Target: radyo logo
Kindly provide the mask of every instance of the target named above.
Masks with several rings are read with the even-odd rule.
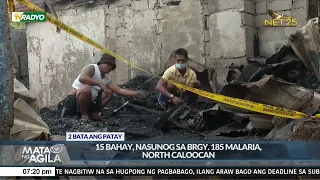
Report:
[[[62,150],[63,148],[63,144],[56,144],[58,145],[54,145],[51,147],[23,147],[22,155],[22,159],[27,159],[29,163],[52,163],[61,162],[61,160],[59,154]]]
[[[12,12],[12,22],[46,22],[47,20],[46,12]]]

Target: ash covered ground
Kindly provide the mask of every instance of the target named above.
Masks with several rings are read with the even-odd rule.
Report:
[[[149,141],[158,140],[209,140],[236,140],[261,139],[261,136],[257,136],[250,134],[244,133],[238,130],[244,128],[246,124],[242,127],[226,118],[216,119],[211,119],[215,121],[226,121],[217,127],[201,133],[192,131],[187,129],[175,126],[172,126],[168,132],[161,132],[160,130],[152,128],[163,110],[157,105],[157,98],[158,94],[155,90],[155,86],[157,79],[143,86],[148,79],[146,76],[139,76],[124,84],[122,87],[135,90],[143,89],[149,92],[149,98],[146,100],[139,100],[115,95],[107,106],[102,112],[102,115],[105,116],[105,122],[96,122],[92,121],[88,122],[82,122],[75,117],[73,118],[61,118],[60,115],[62,113],[55,109],[43,108],[40,113],[43,119],[48,125],[52,135],[64,135],[68,132],[125,132],[126,136],[126,140],[145,140]],[[120,156],[125,159],[137,158],[141,156],[139,152],[130,152],[123,151],[117,152],[117,156]],[[214,106],[213,102],[200,100],[197,106],[199,110],[202,110],[210,108]],[[111,115],[114,109],[118,108],[128,100],[137,107],[127,106],[115,115]],[[185,176],[184,179],[194,179],[194,176]],[[223,132],[230,132],[221,136],[217,136],[217,134]],[[176,177],[172,175],[169,179]],[[211,179],[211,177],[201,179]],[[185,122],[188,120],[182,120]]]
[[[149,93],[149,98],[146,100],[139,100],[115,95],[107,106],[102,112],[102,115],[106,118],[105,122],[82,122],[75,117],[65,118],[61,118],[58,110],[46,108],[41,109],[41,115],[43,119],[48,125],[52,135],[64,135],[68,132],[126,132],[126,140],[202,140],[205,138],[197,133],[193,133],[185,129],[177,127],[172,127],[169,132],[164,133],[153,128],[153,126],[162,110],[157,104],[157,98],[158,94],[155,90],[156,78],[148,83],[144,84],[149,78],[145,76],[137,76],[137,77],[126,83],[122,87],[135,90],[143,89]],[[137,107],[126,106],[115,115],[111,115],[114,109],[118,108],[128,100],[132,104]],[[211,104],[205,103],[199,103],[199,109],[209,108]]]

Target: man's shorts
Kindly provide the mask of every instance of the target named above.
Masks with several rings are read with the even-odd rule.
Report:
[[[160,93],[158,97],[158,104],[165,110],[167,110],[168,106],[168,101],[166,97],[162,94]]]
[[[173,94],[178,97],[179,97],[185,102],[189,104],[193,104],[197,102],[196,101],[198,97],[198,95],[188,91],[183,91],[185,92],[181,92],[180,96],[179,94]],[[164,96],[164,95],[160,93],[158,97],[158,104],[165,110],[167,110],[169,106],[173,105],[172,104],[169,100],[169,99]]]
[[[62,112],[61,117],[70,116],[76,116],[74,115],[80,116],[80,107],[76,97],[76,95],[68,95],[64,100],[60,101],[58,105],[58,109],[62,109]],[[97,96],[96,100],[92,101],[91,105],[89,107],[89,113],[91,112],[95,112],[100,109],[101,102],[102,98],[102,91],[100,91]]]
[[[168,106],[175,105],[166,97],[164,97],[166,96],[160,93],[158,97],[158,104],[165,110],[166,110],[170,107]],[[181,92],[175,92],[177,93],[172,94],[177,97],[181,97],[183,100],[183,97],[185,93]],[[178,94],[180,93],[180,95]]]

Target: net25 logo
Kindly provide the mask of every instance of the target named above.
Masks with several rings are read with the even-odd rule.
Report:
[[[29,163],[52,163],[61,162],[61,160],[59,154],[62,150],[63,148],[63,144],[59,144],[49,147],[23,147],[22,155],[22,159],[27,160],[28,160]]]

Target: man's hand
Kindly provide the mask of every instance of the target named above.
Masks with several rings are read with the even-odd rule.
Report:
[[[139,99],[144,99],[148,96],[147,95],[144,91],[138,90],[139,91],[135,91],[135,93],[134,97],[138,98]]]
[[[198,79],[197,82],[195,84],[195,88],[201,88],[201,86],[202,86],[200,81]]]
[[[109,88],[106,87],[108,86],[101,84],[100,87],[104,93],[105,92],[107,95],[110,90],[109,89]]]
[[[181,99],[177,97],[173,97],[171,100],[176,106],[178,104],[183,101]]]

